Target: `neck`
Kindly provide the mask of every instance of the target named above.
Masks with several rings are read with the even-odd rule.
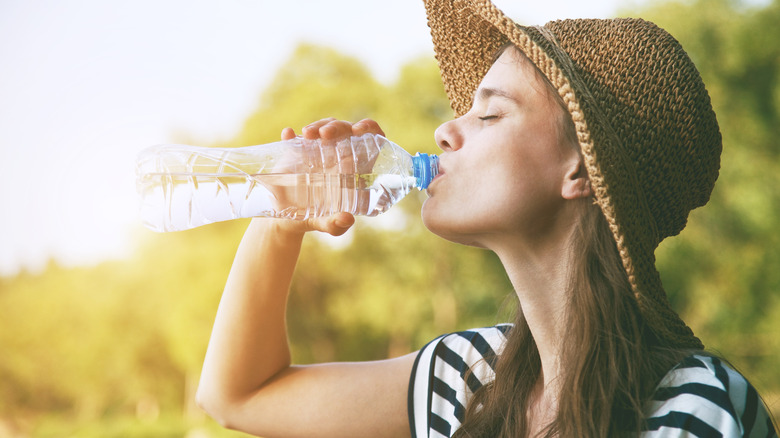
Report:
[[[512,263],[503,262],[519,300],[519,309],[523,314],[536,345],[541,359],[543,381],[545,387],[560,374],[560,364],[559,360],[562,344],[567,328],[565,314],[567,301],[566,292],[568,281],[564,264],[559,260],[551,260],[548,264],[543,260],[535,260],[519,262],[513,259]]]
[[[505,241],[506,245],[494,250],[501,260],[518,297],[520,309],[528,325],[539,352],[542,368],[539,385],[543,392],[554,396],[558,392],[556,388],[561,374],[561,350],[568,328],[568,323],[566,315],[569,293],[572,226],[566,226],[542,239],[537,239],[530,243],[518,239],[514,241]]]

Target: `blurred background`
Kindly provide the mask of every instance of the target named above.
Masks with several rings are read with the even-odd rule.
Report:
[[[96,0],[52,1],[0,0],[0,403],[0,437],[227,437],[244,435],[222,430],[194,405],[193,395],[220,294],[246,221],[226,222],[179,233],[157,234],[139,227],[134,181],[134,157],[145,146],[172,142],[216,146],[241,146],[276,141],[282,128],[332,116],[355,121],[369,116],[380,122],[388,137],[410,150],[434,153],[433,130],[452,115],[439,78],[421,1],[267,0],[101,2]],[[777,416],[780,403],[780,201],[780,0],[598,1],[563,0],[540,2],[498,0],[496,4],[521,23],[540,24],[555,18],[639,16],[656,22],[677,37],[700,68],[720,121],[724,143],[721,175],[708,207],[693,212],[688,228],[658,249],[658,264],[672,302],[708,347],[723,354],[751,379]],[[425,194],[415,193],[380,218],[364,218],[342,239],[308,236],[293,286],[288,320],[296,362],[375,359],[412,351],[443,332],[496,323],[507,317],[502,305],[513,290],[493,254],[448,243],[429,234],[420,223],[419,208]]]

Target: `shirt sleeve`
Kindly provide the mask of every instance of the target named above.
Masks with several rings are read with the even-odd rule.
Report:
[[[776,437],[776,433],[766,407],[761,400],[756,391],[742,375],[715,357],[693,356],[687,359],[665,376],[655,393],[651,402],[645,431],[640,435],[644,438],[661,437]]]
[[[499,326],[463,331],[442,336],[433,340],[419,352],[411,373],[408,396],[408,412],[412,437],[450,437],[462,422],[468,402],[475,390],[493,379],[493,364],[497,355],[503,347],[510,325]]]

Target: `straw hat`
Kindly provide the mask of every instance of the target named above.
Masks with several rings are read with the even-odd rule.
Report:
[[[554,21],[542,27],[519,26],[487,0],[424,0],[442,78],[453,109],[458,116],[469,111],[474,92],[492,63],[494,52],[509,40],[526,55],[557,89],[572,118],[596,199],[610,226],[640,310],[648,323],[664,344],[684,348],[704,348],[700,341],[670,306],[655,265],[654,251],[663,238],[678,234],[685,226],[689,212],[707,202],[720,169],[721,136],[708,94],[697,70],[678,42],[669,34],[652,23],[638,19],[586,19]]]

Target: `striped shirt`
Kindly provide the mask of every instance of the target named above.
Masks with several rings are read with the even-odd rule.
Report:
[[[777,437],[766,409],[755,390],[743,376],[715,358],[696,355],[688,358],[676,366],[663,378],[647,408],[647,423],[641,438],[674,437]],[[476,390],[494,378],[493,367],[496,355],[501,352],[511,325],[507,324],[444,335],[434,340],[424,347],[417,356],[410,379],[408,404],[412,437],[449,438],[462,423],[469,400]]]

